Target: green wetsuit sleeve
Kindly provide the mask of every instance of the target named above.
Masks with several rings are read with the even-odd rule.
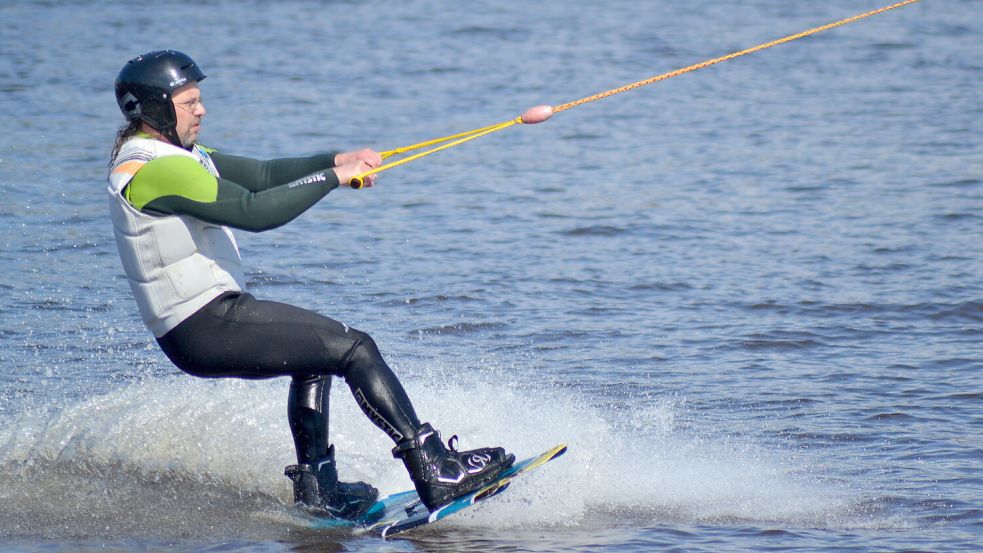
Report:
[[[335,153],[327,153],[305,157],[285,158],[262,161],[249,158],[231,155],[212,150],[209,154],[222,177],[237,183],[250,190],[256,192],[268,189],[286,183],[291,182],[313,173],[334,167]]]
[[[338,185],[337,176],[330,169],[316,172],[286,183],[255,192],[228,179],[214,177],[195,160],[182,156],[167,156],[154,159],[139,169],[125,190],[125,197],[136,209],[152,214],[187,215],[212,223],[255,232],[276,228],[292,220],[312,206]]]

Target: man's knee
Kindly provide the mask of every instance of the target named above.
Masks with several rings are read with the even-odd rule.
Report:
[[[346,372],[353,368],[361,366],[373,365],[382,357],[373,338],[367,333],[354,329],[348,330],[352,334],[353,344],[348,356],[348,361],[346,364]]]

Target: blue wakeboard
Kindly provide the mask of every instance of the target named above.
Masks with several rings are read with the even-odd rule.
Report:
[[[568,448],[562,444],[556,446],[541,454],[515,463],[500,474],[497,478],[478,489],[430,512],[423,504],[415,491],[407,491],[391,495],[377,501],[362,517],[354,521],[343,521],[335,519],[316,519],[315,526],[324,527],[348,526],[387,537],[438,521],[505,491],[513,480],[519,476],[529,472],[564,454]]]

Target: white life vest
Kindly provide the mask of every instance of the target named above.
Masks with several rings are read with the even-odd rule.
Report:
[[[120,258],[144,322],[157,338],[162,336],[223,292],[245,290],[245,280],[237,245],[229,227],[204,222],[189,216],[157,216],[144,213],[134,208],[124,196],[124,190],[141,166],[157,157],[179,155],[195,159],[213,175],[218,177],[218,172],[208,154],[196,145],[190,152],[159,140],[138,136],[126,141],[109,171],[110,209]]]

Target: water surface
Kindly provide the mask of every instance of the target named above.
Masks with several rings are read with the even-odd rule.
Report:
[[[338,190],[286,228],[238,236],[254,293],[314,309],[371,333],[402,378],[421,415],[469,447],[500,442],[523,457],[564,441],[568,455],[472,512],[390,543],[345,531],[309,530],[289,507],[290,489],[281,468],[294,460],[285,418],[286,381],[248,382],[195,380],[174,370],[142,326],[116,256],[103,190],[108,153],[120,120],[111,85],[122,63],[139,52],[170,47],[190,53],[210,76],[201,84],[208,111],[200,140],[232,153],[268,158],[367,145],[382,150],[505,120],[536,104],[565,102],[877,7],[879,2],[546,2],[406,3],[230,2],[223,0],[175,6],[108,2],[12,2],[0,6],[0,114],[0,313],[0,537],[9,551],[464,551],[977,550],[983,548],[981,375],[983,180],[980,95],[983,4],[969,0],[927,1],[829,32],[564,112],[541,126],[514,128],[388,172],[372,191]],[[370,480],[387,494],[410,486],[386,439],[365,420],[339,383],[332,407],[332,437],[345,475]]]

